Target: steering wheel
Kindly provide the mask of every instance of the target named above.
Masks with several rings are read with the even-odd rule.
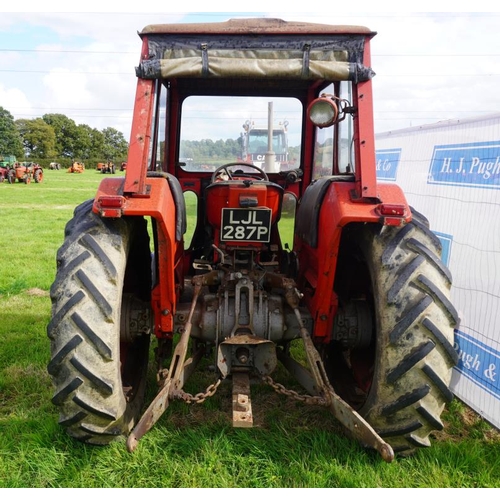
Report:
[[[211,180],[212,184],[216,181],[217,177],[221,172],[225,172],[230,180],[233,180],[233,176],[229,170],[230,167],[241,166],[250,167],[258,172],[254,173],[250,173],[242,172],[237,174],[237,177],[249,177],[254,178],[260,180],[269,181],[268,176],[264,170],[256,166],[251,163],[243,162],[234,162],[225,164],[217,168],[213,173]]]

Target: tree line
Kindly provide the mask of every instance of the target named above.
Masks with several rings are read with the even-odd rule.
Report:
[[[15,120],[12,114],[0,105],[0,155],[14,155],[18,161],[32,161],[42,164],[54,161],[62,164],[77,161],[93,163],[111,160],[116,163],[127,160],[128,142],[120,131],[110,127],[99,130],[84,124],[77,125],[74,121],[63,114],[50,113],[44,115],[40,118]]]
[[[181,141],[181,152],[180,156],[185,159],[189,158],[193,159],[196,163],[208,163],[219,160],[224,160],[230,158],[235,160],[242,155],[242,142],[241,137],[237,139],[228,139],[224,140],[220,139],[215,141],[210,139],[192,140],[185,140]]]
[[[236,139],[219,139],[215,141],[211,139],[191,140],[187,140],[181,141],[180,153],[181,159],[186,160],[191,159],[195,165],[200,165],[214,163],[222,161],[224,163],[230,161],[236,161],[242,157],[243,146],[241,136]],[[288,148],[289,156],[289,161],[297,161],[300,155],[300,146]]]
[[[46,168],[51,161],[59,163],[64,167],[68,166],[74,161],[80,161],[91,167],[96,166],[97,162],[113,161],[117,165],[127,160],[128,142],[121,132],[111,127],[107,127],[100,131],[85,124],[77,125],[74,121],[63,114],[46,113],[40,118],[15,120],[9,111],[0,106],[0,156],[14,155],[18,161],[30,161],[39,163]],[[188,140],[181,141],[180,150],[182,159],[191,159],[200,164],[221,161],[236,161],[242,155],[242,138],[220,140],[202,139],[194,141]],[[299,147],[290,149],[290,158],[299,156]]]

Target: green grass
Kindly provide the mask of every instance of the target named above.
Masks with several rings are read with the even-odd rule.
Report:
[[[231,424],[231,389],[223,384],[212,398],[200,405],[189,405],[175,400],[155,426],[141,441],[133,454],[128,453],[123,440],[106,447],[93,447],[70,439],[58,424],[58,411],[51,403],[52,387],[46,368],[50,355],[50,345],[45,331],[50,315],[49,289],[55,274],[55,255],[63,240],[64,227],[77,204],[93,196],[103,176],[92,171],[77,176],[48,170],[42,184],[0,184],[0,206],[3,223],[0,230],[2,254],[0,277],[0,488],[196,487],[203,488],[342,488],[361,487],[384,488],[500,488],[500,434],[461,402],[456,399],[444,413],[445,431],[435,435],[432,447],[421,451],[413,457],[386,464],[376,454],[344,436],[341,427],[326,410],[305,405],[275,393],[267,386],[251,387],[255,426],[250,429],[234,429]],[[213,377],[202,372],[187,383],[186,390],[193,393],[205,389],[204,384]],[[148,398],[152,399],[156,393],[155,374],[150,368]]]

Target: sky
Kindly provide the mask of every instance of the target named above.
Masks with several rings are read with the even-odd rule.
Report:
[[[216,22],[241,17],[268,17],[328,24],[352,24],[366,26],[377,33],[372,42],[372,67],[376,74],[373,80],[375,133],[384,132],[449,120],[461,120],[500,112],[500,12],[481,10],[482,0],[474,2],[477,12],[449,11],[439,1],[419,3],[420,12],[402,11],[396,2],[378,2],[375,9],[366,1],[356,2],[357,11],[335,5],[336,10],[305,12],[288,7],[283,11],[283,2],[249,2],[255,11],[234,11],[234,2],[212,2],[217,7],[211,12],[182,11],[163,2],[152,0],[143,7],[127,7],[128,11],[119,10],[114,2],[88,0],[85,5],[86,12],[68,12],[68,2],[49,1],[43,3],[44,12],[37,12],[29,2],[16,2],[12,11],[4,6],[0,15],[0,105],[11,113],[15,119],[40,117],[47,113],[61,113],[71,118],[78,124],[86,124],[99,130],[113,126],[129,140],[136,83],[135,68],[139,60],[141,41],[137,33],[149,24],[185,22]],[[247,117],[242,111],[242,123]]]

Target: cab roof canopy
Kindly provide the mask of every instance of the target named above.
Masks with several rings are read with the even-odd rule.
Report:
[[[375,33],[364,27],[295,22],[288,22],[278,19],[254,18],[250,19],[233,19],[220,23],[164,24],[146,26],[139,35],[142,39],[147,41],[147,54],[136,69],[137,76],[144,79],[173,78],[234,78],[257,79],[338,80],[367,81],[375,74],[370,67],[364,65],[364,45]]]

